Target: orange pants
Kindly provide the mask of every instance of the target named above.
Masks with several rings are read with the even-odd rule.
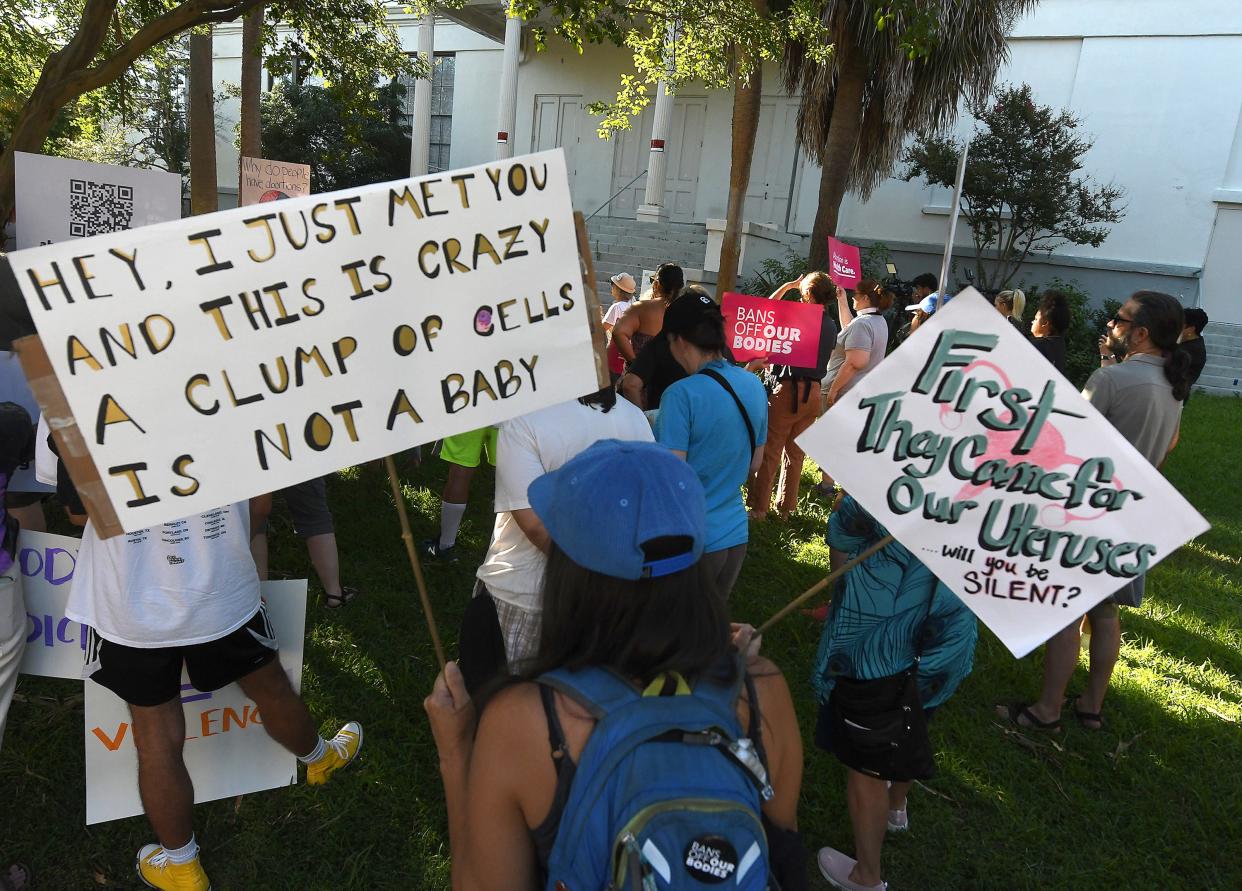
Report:
[[[818,418],[820,407],[819,381],[784,379],[777,386],[769,398],[767,437],[761,467],[751,480],[748,489],[748,508],[759,517],[768,513],[778,463],[782,469],[776,497],[779,511],[784,514],[792,513],[796,509],[805,452],[795,443],[795,439]]]

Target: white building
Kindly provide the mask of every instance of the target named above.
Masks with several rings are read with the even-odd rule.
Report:
[[[1235,61],[1242,56],[1242,4],[1234,0],[1045,0],[1017,26],[1010,41],[1011,57],[999,80],[1030,83],[1039,102],[1072,110],[1095,141],[1085,171],[1095,179],[1124,187],[1126,214],[1099,249],[1068,245],[1049,256],[1030,257],[1016,281],[1036,284],[1055,276],[1075,281],[1097,298],[1122,298],[1137,287],[1161,288],[1205,309],[1212,319],[1210,348],[1220,356],[1233,347],[1242,358],[1242,326],[1242,278],[1242,81]],[[511,81],[504,76],[506,20],[499,2],[473,4],[434,25],[434,52],[451,60],[437,86],[433,121],[415,125],[415,133],[429,132],[432,169],[480,164],[499,156],[560,145],[566,149],[575,205],[589,215],[601,275],[621,263],[649,268],[663,257],[706,269],[701,278],[714,281],[707,230],[726,215],[732,95],[689,87],[670,99],[662,153],[651,152],[653,119],[660,115],[654,102],[628,132],[608,141],[599,139],[584,105],[614,96],[620,74],[631,69],[628,52],[611,47],[589,47],[584,54],[553,40],[544,53],[535,53],[527,35],[510,25],[508,55],[516,60],[516,102],[510,123],[500,107]],[[784,94],[776,68],[764,72],[764,98],[745,217],[753,225],[743,247],[744,272],[810,233],[816,209],[819,171],[796,151],[794,133],[797,99]],[[903,276],[937,270],[947,227],[948,191],[892,178],[864,204],[847,196],[838,234],[855,242],[882,241],[892,249]],[[228,27],[216,30],[217,82],[239,80],[240,29]],[[231,136],[236,109],[225,106],[218,150],[221,191],[236,187],[237,159]],[[1202,382],[1236,393],[1242,372],[1213,364]],[[420,21],[395,10],[392,17],[411,53],[417,48]],[[646,170],[663,163],[664,188],[648,187]],[[971,259],[969,232],[959,232],[956,256]],[[634,224],[636,217],[668,219],[669,223]]]

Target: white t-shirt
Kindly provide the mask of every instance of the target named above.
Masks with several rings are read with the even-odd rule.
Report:
[[[603,320],[604,324],[615,326],[620,319],[632,305],[632,300],[616,300],[607,309]]]
[[[249,547],[249,505],[243,501],[152,528],[100,540],[89,522],[85,528],[65,613],[70,620],[90,625],[107,641],[138,648],[186,646],[218,640],[245,624],[260,606],[259,580]]]
[[[605,414],[601,408],[582,405],[576,400],[560,403],[505,422],[500,427],[497,450],[495,507],[497,514],[492,543],[476,575],[498,599],[525,609],[541,609],[541,593],[546,556],[528,540],[510,512],[531,507],[526,493],[532,481],[545,473],[557,469],[597,441],[608,439],[654,441],[650,425],[641,410],[625,399],[618,398],[614,407]]]

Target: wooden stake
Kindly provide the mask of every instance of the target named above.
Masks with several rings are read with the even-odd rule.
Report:
[[[797,597],[759,627],[757,633],[762,634],[809,599],[822,591],[833,581],[873,555],[894,541],[892,535],[886,535],[873,545],[856,556],[845,564],[831,572],[823,579]]]
[[[436,623],[410,526],[408,515],[394,460],[390,454],[384,460],[399,518],[402,538],[404,542],[419,594],[425,618],[431,637],[437,661],[441,670],[445,668],[446,662]]]
[[[596,288],[595,274],[590,246],[584,219],[581,212],[574,212],[576,234],[582,268],[584,290],[588,319],[590,327],[595,358],[598,388],[608,387],[611,383],[611,377],[608,367],[605,333],[603,329],[599,303]]]

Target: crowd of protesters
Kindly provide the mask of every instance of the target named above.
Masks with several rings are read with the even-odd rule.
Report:
[[[818,271],[782,285],[770,296],[820,306],[823,321],[814,366],[733,362],[720,305],[672,263],[650,275],[645,295],[629,273],[612,278],[612,302],[602,317],[613,384],[590,395],[442,441],[438,453],[448,466],[438,532],[422,544],[429,561],[458,561],[457,540],[474,474],[484,459],[495,465],[494,527],[459,634],[459,660],[448,664],[425,701],[439,755],[448,814],[454,888],[676,887],[670,869],[747,888],[806,889],[808,863],[796,816],[804,758],[794,703],[779,668],[759,654],[753,630],[729,622],[729,599],[746,558],[752,524],[797,511],[804,456],[796,438],[952,299],[931,275],[918,276],[905,312],[885,283],[865,278],[849,293]],[[271,495],[109,540],[97,537],[63,464],[53,463],[57,497],[72,522],[85,526],[67,616],[92,627],[84,673],[120,696],[131,708],[143,806],[158,843],[138,851],[137,872],[150,888],[209,889],[192,825],[193,788],[180,751],[186,732],[179,698],[181,667],[206,692],[236,681],[261,708],[264,730],[307,765],[307,782],[318,785],[358,756],[364,731],[354,720],[326,740],[276,661],[276,643],[258,591],[266,571]],[[909,829],[908,790],[935,769],[926,722],[971,671],[977,628],[972,612],[905,547],[890,541],[844,576],[826,609],[813,671],[816,745],[844,764],[854,855],[823,846],[814,859],[829,883],[851,891],[885,888],[880,853],[885,835]],[[1177,442],[1182,406],[1205,361],[1203,313],[1159,292],[1139,291],[1111,317],[1083,395],[1155,466]],[[1066,698],[1082,631],[1076,621],[1049,641],[1038,698],[997,707],[1003,719],[1023,728],[1059,733],[1065,707],[1083,728],[1098,730],[1120,642],[1119,606],[1138,606],[1145,587],[1141,576],[1090,611],[1090,678],[1085,692]],[[0,508],[5,534],[0,554],[0,741],[25,634],[19,572],[12,568],[17,527],[42,528],[42,495],[4,489],[50,437],[36,434],[30,407],[0,403]],[[326,609],[344,608],[361,595],[343,583],[324,480],[314,480],[281,493],[321,581]],[[1043,291],[1028,327],[1022,290],[999,293],[994,305],[1058,371],[1065,372],[1072,311],[1064,294]],[[886,539],[884,526],[825,475],[819,489],[834,500],[826,537],[835,568]],[[27,870],[0,872],[0,888],[27,888]]]

